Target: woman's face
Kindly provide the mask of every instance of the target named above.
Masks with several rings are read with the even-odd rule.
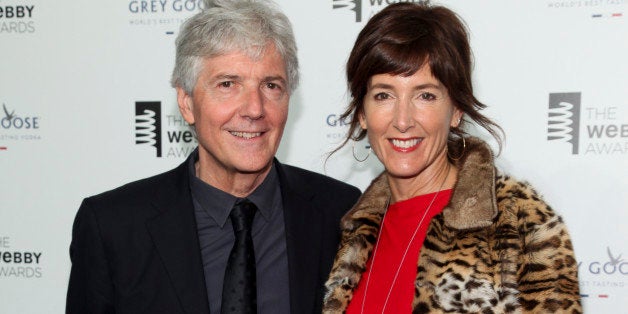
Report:
[[[432,76],[430,67],[426,64],[412,76],[381,74],[372,76],[367,87],[367,92],[364,99],[364,114],[359,117],[361,127],[366,130],[372,149],[387,170],[388,174],[394,177],[405,178],[417,177],[425,171],[435,173],[443,166],[447,166],[446,147],[450,127],[457,126],[462,115],[461,111],[454,107],[446,88],[439,80]]]

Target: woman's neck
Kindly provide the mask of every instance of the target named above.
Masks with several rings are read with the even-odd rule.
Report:
[[[445,189],[450,189],[454,187],[457,177],[457,170],[446,158],[443,163],[432,165],[431,169],[426,169],[416,176],[408,178],[388,176],[388,180],[391,190],[392,203],[409,199],[418,196],[436,192]]]

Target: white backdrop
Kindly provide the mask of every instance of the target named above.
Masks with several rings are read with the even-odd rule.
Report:
[[[70,264],[68,252],[72,221],[82,198],[172,168],[181,162],[196,143],[184,134],[187,128],[178,115],[174,92],[168,82],[174,59],[174,41],[181,21],[198,10],[198,0],[143,0],[87,1],[0,0],[0,141],[0,313],[63,313]],[[456,1],[440,1],[458,12],[469,25],[475,58],[474,80],[478,98],[490,106],[485,112],[506,130],[506,143],[498,162],[502,169],[537,186],[548,202],[564,217],[572,236],[578,261],[584,305],[587,313],[624,313],[628,307],[627,189],[628,185],[628,34],[625,0],[518,1],[514,0]],[[325,154],[337,145],[347,128],[336,119],[348,101],[344,80],[344,64],[356,35],[368,18],[394,0],[283,0],[277,1],[293,22],[299,48],[302,83],[292,98],[289,121],[278,156],[281,161],[324,173],[364,188],[382,168],[373,157],[361,165],[354,161],[348,148],[333,156],[324,168]],[[150,133],[161,147],[161,158],[155,146],[136,144],[136,126],[158,125],[134,113],[140,102],[152,102],[161,130]]]

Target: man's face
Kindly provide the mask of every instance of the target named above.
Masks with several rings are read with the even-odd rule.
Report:
[[[245,52],[235,51],[214,57],[205,59],[192,95],[188,94],[180,88],[177,89],[179,107],[182,115],[187,122],[195,125],[199,143],[199,164],[203,172],[209,171],[212,176],[246,174],[261,174],[270,169],[273,158],[278,148],[288,114],[289,95],[287,76],[284,61],[273,45],[269,44],[260,58],[252,59]]]

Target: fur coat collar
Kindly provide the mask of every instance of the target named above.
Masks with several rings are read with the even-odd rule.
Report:
[[[582,313],[578,285],[577,266],[568,232],[561,218],[541,198],[531,186],[495,172],[493,153],[486,144],[477,138],[466,138],[466,145],[455,141],[448,149],[455,156],[462,156],[454,162],[458,170],[458,179],[454,186],[449,204],[431,220],[418,262],[412,306],[414,313],[576,313]],[[327,285],[323,308],[323,313],[343,313],[348,305],[364,271],[378,234],[391,194],[385,172],[375,179],[355,206],[341,219],[342,239]]]

